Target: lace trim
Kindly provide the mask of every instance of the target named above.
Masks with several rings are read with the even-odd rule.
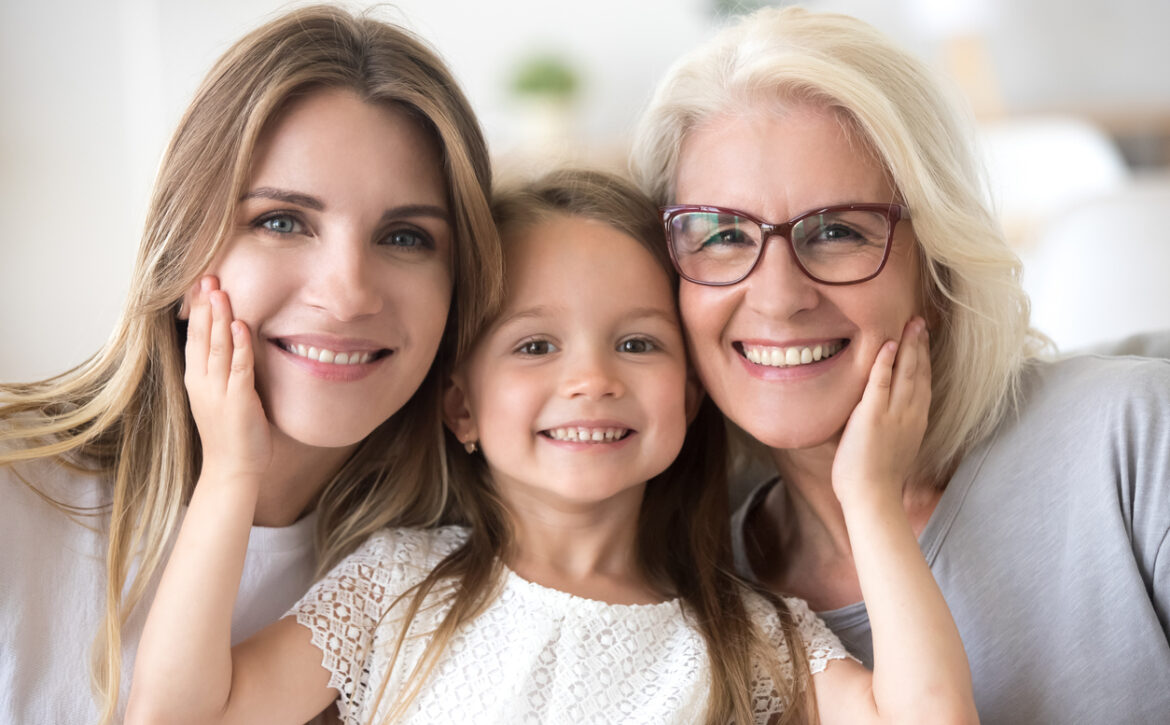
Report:
[[[687,722],[687,717],[705,706],[710,677],[701,635],[686,623],[676,601],[634,608],[595,602],[530,583],[509,572],[501,596],[473,623],[460,632],[428,682],[428,689],[412,702],[406,721],[432,722],[460,711],[481,713],[486,721],[542,722],[568,717],[579,724],[618,713],[648,717],[647,722]],[[411,626],[398,662],[388,673],[388,649],[396,641],[401,623],[390,605],[466,539],[465,530],[452,528],[431,530],[387,530],[374,535],[321,581],[289,612],[311,632],[312,643],[322,651],[322,666],[330,672],[329,686],[339,691],[338,707],[344,722],[367,721],[373,698],[388,677],[383,707],[393,700],[427,641],[426,635],[447,611],[440,601],[449,589],[433,593]],[[848,656],[837,638],[802,600],[785,598],[806,648],[811,672],[822,672],[830,661]],[[774,647],[789,691],[792,684],[792,663],[774,607],[760,596],[748,596],[748,612]],[[753,705],[761,716],[782,712],[786,703],[770,679],[760,670],[753,689]],[[645,710],[647,704],[664,709],[656,714]]]

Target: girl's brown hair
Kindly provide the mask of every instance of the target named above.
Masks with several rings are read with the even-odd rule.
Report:
[[[706,723],[755,722],[751,703],[752,682],[766,676],[789,704],[782,722],[802,722],[815,715],[804,647],[790,612],[783,601],[746,583],[733,573],[727,479],[727,434],[722,416],[710,400],[704,400],[688,430],[681,454],[664,472],[648,481],[638,521],[637,557],[644,576],[657,591],[678,598],[706,641],[712,677]],[[430,592],[443,582],[456,582],[448,596],[452,607],[438,626],[389,717],[391,721],[405,712],[457,630],[483,612],[496,595],[503,576],[502,562],[512,544],[507,512],[493,488],[483,457],[465,454],[453,436],[445,446],[452,475],[452,497],[461,522],[470,529],[466,543],[442,561],[422,582],[393,604],[408,600],[400,634],[391,662],[399,655],[409,624]],[[677,278],[669,259],[656,206],[629,183],[610,174],[580,170],[560,170],[495,198],[492,209],[504,241],[555,215],[600,221],[630,236],[648,250],[677,287]],[[787,675],[779,671],[778,654],[750,619],[744,598],[754,590],[775,605],[796,672]],[[376,696],[385,696],[386,680]]]
[[[115,717],[120,679],[122,627],[159,567],[199,468],[199,444],[183,388],[183,337],[175,321],[181,298],[202,274],[230,236],[257,140],[291,99],[326,87],[350,90],[367,102],[404,109],[438,141],[456,237],[454,298],[439,354],[421,387],[401,411],[372,432],[318,496],[316,539],[319,574],[329,569],[373,531],[388,524],[428,525],[439,519],[447,501],[443,429],[440,417],[440,386],[453,359],[464,351],[500,300],[502,262],[489,204],[491,173],[484,139],[472,110],[449,71],[433,50],[404,29],[325,5],[294,10],[246,35],[215,64],[183,117],[161,164],[125,308],[107,344],[93,358],[63,375],[35,383],[0,385],[0,441],[17,441],[0,455],[0,465],[55,456],[76,470],[96,472],[110,481],[111,504],[97,513],[110,514],[105,617],[93,651],[94,687],[102,702],[103,723]],[[87,513],[50,498],[29,481],[34,491],[69,514]],[[131,578],[133,560],[140,564]]]

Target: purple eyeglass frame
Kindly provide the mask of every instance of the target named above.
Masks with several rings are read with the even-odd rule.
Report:
[[[777,235],[785,239],[786,245],[795,264],[809,279],[821,284],[836,286],[845,286],[869,281],[880,274],[888,260],[897,223],[902,220],[910,218],[909,210],[905,205],[893,203],[858,203],[829,206],[804,212],[788,221],[775,224],[767,222],[749,213],[731,208],[705,205],[673,205],[660,207],[668,249],[673,266],[682,278],[690,282],[706,286],[728,286],[736,284],[747,278],[759,264],[770,237]],[[799,259],[790,235],[792,228],[798,223],[809,217],[839,211],[867,211],[884,213],[888,221],[888,234],[882,259],[876,271],[864,278],[842,282],[834,282],[821,279],[812,274]],[[734,280],[725,282],[711,282],[694,279],[683,271],[678,260],[671,230],[672,221],[676,216],[688,212],[700,212],[735,215],[746,219],[758,225],[761,230],[761,244],[755,260],[743,275]]]

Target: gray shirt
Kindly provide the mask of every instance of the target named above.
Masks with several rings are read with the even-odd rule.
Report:
[[[984,723],[1170,723],[1170,360],[1086,356],[1032,366],[1025,375],[1019,410],[962,460],[919,539],[922,551],[955,617],[972,669],[977,707]],[[866,666],[873,666],[871,629],[863,601],[819,614]],[[733,528],[738,561],[743,568],[743,524],[747,511],[761,500],[774,480],[756,489],[736,514]]]

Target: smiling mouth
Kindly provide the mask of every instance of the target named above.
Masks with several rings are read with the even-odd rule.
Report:
[[[631,429],[624,428],[604,427],[599,428],[571,426],[551,429],[540,431],[540,435],[544,436],[553,440],[561,441],[595,443],[612,443],[623,439],[633,432]]]
[[[735,343],[742,356],[754,364],[772,367],[792,367],[819,362],[835,355],[848,345],[848,339],[841,339],[809,346],[766,346]]]
[[[300,344],[292,344],[278,339],[272,341],[281,349],[293,355],[321,363],[337,365],[357,365],[369,363],[391,355],[392,351],[385,348],[374,350],[338,352],[333,350]]]

